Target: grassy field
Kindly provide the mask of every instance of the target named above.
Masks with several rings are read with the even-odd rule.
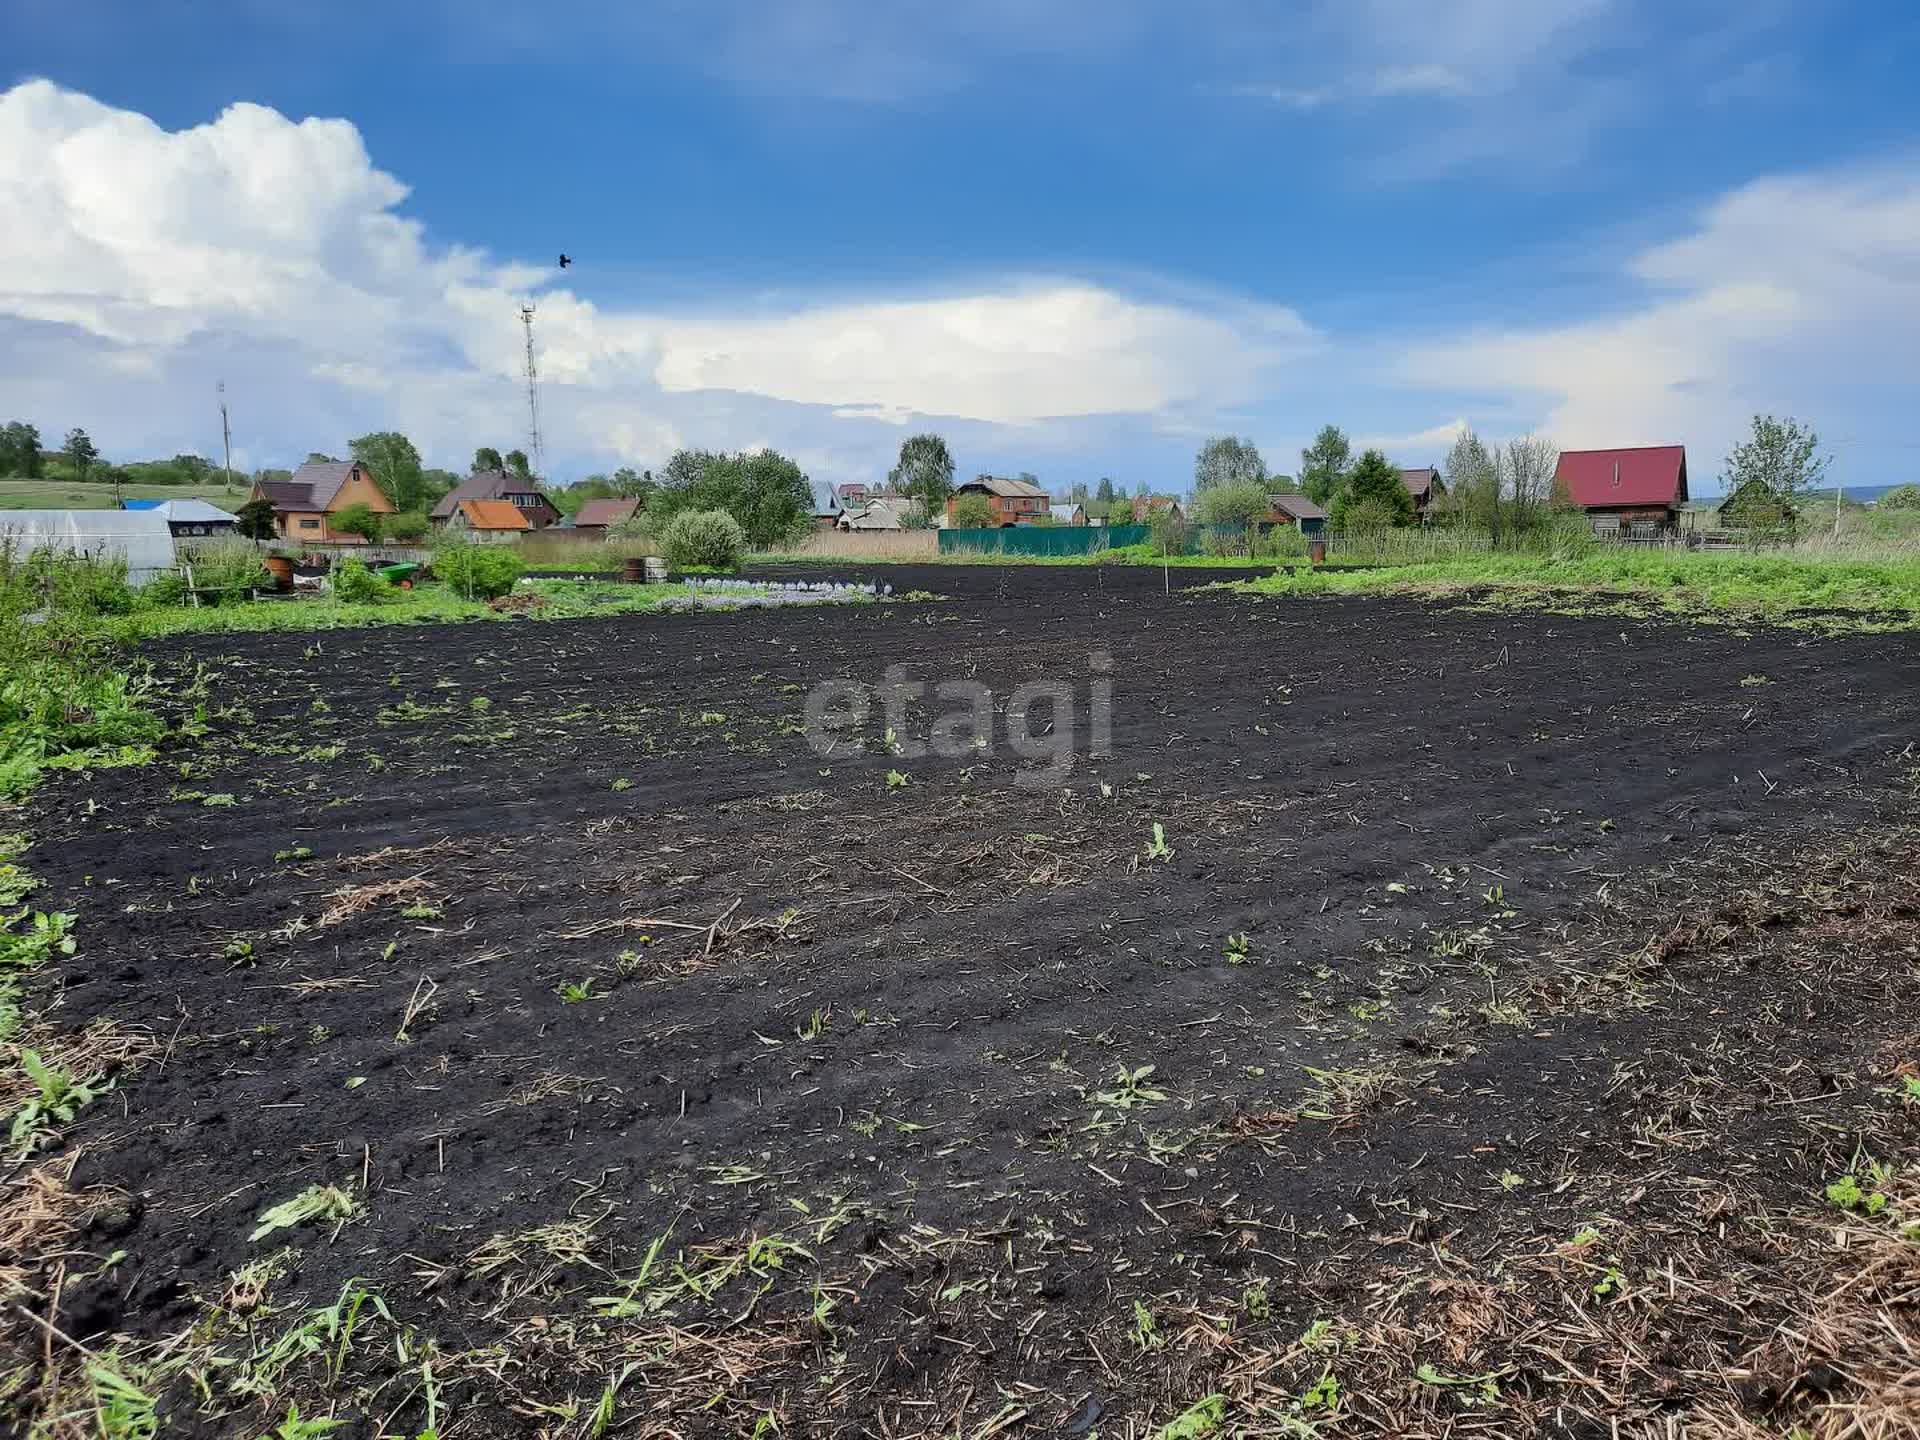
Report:
[[[29,480],[11,479],[0,480],[0,509],[113,509],[118,504],[115,486],[108,484],[51,479]],[[196,486],[126,484],[118,493],[133,499],[176,499],[199,498],[229,510],[236,510],[249,493],[249,486],[238,484],[230,491],[222,485]]]
[[[1242,582],[1235,588],[1254,594],[1304,595],[1394,592],[1451,595],[1483,591],[1521,603],[1619,603],[1706,619],[1823,620],[1861,626],[1904,628],[1920,627],[1920,557],[1878,559],[1827,558],[1789,552],[1738,554],[1604,548],[1568,559],[1498,553],[1353,571],[1307,571]]]

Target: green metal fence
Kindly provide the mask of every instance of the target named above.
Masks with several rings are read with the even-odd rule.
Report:
[[[938,533],[940,554],[963,553],[1018,555],[1040,557],[1072,557],[1088,555],[1106,549],[1146,543],[1151,536],[1147,525],[1127,526],[1018,526],[1002,528],[941,529]]]

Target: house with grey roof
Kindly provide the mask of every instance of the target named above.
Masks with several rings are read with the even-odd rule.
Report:
[[[352,544],[364,543],[364,537],[332,529],[329,517],[353,505],[364,505],[376,514],[392,514],[396,508],[375,481],[370,471],[358,461],[307,461],[286,481],[257,481],[249,499],[265,500],[273,506],[276,530],[280,537],[297,542]]]

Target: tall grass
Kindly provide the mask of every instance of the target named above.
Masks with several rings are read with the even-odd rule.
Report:
[[[564,540],[559,538],[565,531],[535,532],[523,537],[516,548],[521,559],[532,569],[571,570],[587,573],[605,573],[617,571],[628,557],[660,555],[660,549],[653,537],[639,536]]]
[[[0,543],[0,796],[16,799],[31,790],[46,768],[151,758],[139,750],[164,736],[167,726],[150,710],[151,686],[143,671],[123,669],[102,629],[105,617],[130,614],[135,608],[124,560],[59,555],[45,550],[27,554]]]
[[[927,530],[861,531],[813,530],[797,542],[756,552],[749,558],[753,561],[820,560],[842,559],[881,562],[940,561],[937,530]]]
[[[1368,569],[1281,574],[1244,583],[1238,587],[1254,593],[1315,594],[1397,591],[1440,594],[1482,589],[1530,601],[1625,599],[1651,608],[1704,617],[1794,620],[1826,614],[1857,625],[1920,628],[1920,557],[1871,558],[1776,551],[1756,554],[1652,548],[1601,543],[1561,556],[1495,553]]]

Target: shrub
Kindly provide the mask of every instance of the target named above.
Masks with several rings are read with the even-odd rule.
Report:
[[[127,565],[122,558],[70,557],[43,552],[35,560],[45,568],[50,596],[55,607],[71,614],[96,616],[129,614],[134,608],[134,595],[127,582]]]
[[[238,591],[265,585],[268,579],[260,550],[250,540],[226,539],[198,544],[185,551],[182,557],[192,569],[192,582],[197,588],[226,591]]]
[[[376,513],[366,503],[357,503],[345,507],[328,518],[329,528],[335,532],[357,535],[370,542],[377,541],[382,533],[382,523],[387,517]]]
[[[681,511],[662,528],[660,540],[665,554],[675,568],[682,570],[692,567],[731,569],[737,566],[746,543],[745,531],[732,515],[723,510]]]
[[[248,500],[235,512],[237,533],[246,538],[257,540],[269,540],[277,535],[277,526],[274,508],[271,502],[264,498]]]
[[[954,502],[953,521],[954,528],[991,528],[994,523],[994,510],[988,497],[977,492],[969,492],[958,497]]]
[[[1187,527],[1184,519],[1169,507],[1152,510],[1148,520],[1150,543],[1155,553],[1171,556],[1186,553]]]
[[[400,513],[384,517],[384,534],[388,539],[404,543],[410,543],[421,540],[429,531],[429,517],[421,512],[414,511]]]
[[[341,600],[353,603],[377,603],[388,593],[389,587],[384,578],[370,571],[360,559],[350,557],[343,560],[335,567],[332,577],[332,591]]]
[[[496,544],[448,544],[436,551],[433,561],[434,575],[461,595],[473,599],[491,599],[507,593],[525,570],[525,564],[513,550]]]
[[[139,601],[150,607],[163,607],[183,605],[187,598],[187,590],[184,578],[179,572],[169,570],[158,573],[143,586],[138,593]]]
[[[1889,511],[1900,510],[1920,510],[1920,485],[1906,484],[1882,494],[1875,508]]]
[[[1399,511],[1390,503],[1374,496],[1351,501],[1339,507],[1339,527],[1343,533],[1366,534],[1393,528],[1399,523]]]

